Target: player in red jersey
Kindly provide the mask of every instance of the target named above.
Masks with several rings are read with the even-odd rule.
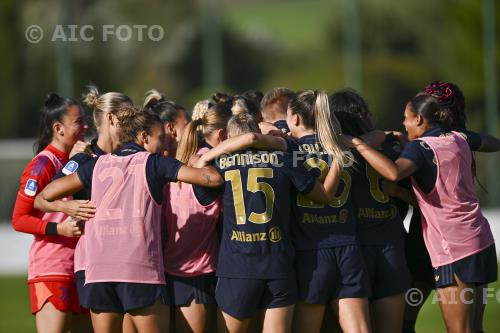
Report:
[[[73,271],[73,255],[77,240],[81,233],[76,221],[69,218],[64,213],[46,214],[33,208],[34,198],[52,179],[68,160],[71,153],[75,153],[87,145],[82,141],[87,128],[84,111],[73,99],[61,97],[52,92],[47,98],[42,109],[39,135],[36,144],[36,155],[23,172],[12,218],[13,228],[17,231],[33,234],[35,238],[30,251],[29,259],[28,280],[32,313],[36,316],[37,332],[65,332],[76,327],[83,328],[72,315],[80,312]],[[69,206],[62,202],[62,211]],[[72,320],[75,325],[71,325]]]

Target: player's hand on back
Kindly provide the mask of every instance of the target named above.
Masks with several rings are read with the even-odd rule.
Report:
[[[74,145],[70,153],[69,157],[71,158],[75,155],[79,153],[92,153],[87,149],[90,147],[90,143],[88,142],[80,141],[79,139]]]
[[[82,229],[82,224],[77,220],[71,217],[68,217],[67,219],[62,222],[57,224],[57,234],[61,236],[72,237],[79,237],[82,235],[83,227]]]

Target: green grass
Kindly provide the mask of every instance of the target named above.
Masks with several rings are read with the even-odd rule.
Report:
[[[34,316],[31,315],[28,288],[25,276],[18,276],[6,277],[2,276],[0,279],[0,333],[9,333],[14,332],[18,333],[29,332],[34,332],[35,330]]]
[[[18,333],[31,332],[35,332],[34,323],[34,317],[30,314],[29,295],[25,276],[13,276],[11,277],[0,277],[0,333],[9,333],[14,332]],[[432,293],[421,311],[417,325],[417,332],[431,332],[436,333],[445,331],[438,304],[432,302],[434,298],[434,293]],[[500,283],[498,282],[489,286],[498,297],[489,298],[484,319],[484,332],[500,332],[500,321],[497,316],[500,314]]]

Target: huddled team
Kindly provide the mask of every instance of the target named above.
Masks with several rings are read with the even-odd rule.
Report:
[[[221,332],[320,332],[327,312],[333,313],[342,332],[414,332],[419,307],[405,304],[405,292],[415,286],[426,299],[434,284],[448,332],[481,332],[485,303],[478,298],[487,284],[497,280],[497,260],[494,240],[487,220],[482,215],[474,184],[476,170],[473,151],[492,152],[500,151],[500,139],[466,129],[465,100],[459,88],[451,83],[432,82],[406,104],[403,121],[409,141],[400,133],[377,130],[364,98],[350,88],[330,94],[311,90],[294,92],[286,88],[274,88],[264,95],[254,90],[233,96],[221,92],[195,105],[191,118],[185,109],[155,90],[148,91],[143,107],[136,107],[128,96],[115,92],[101,94],[92,86],[82,100],[92,113],[97,135],[90,143],[83,142],[87,128],[85,112],[77,101],[50,93],[43,106],[35,156],[23,172],[12,220],[14,229],[35,235],[29,256],[28,281],[32,311],[38,332],[210,332],[216,328]],[[414,207],[408,234],[402,225],[410,205]],[[466,297],[456,302],[446,301],[459,295]]]

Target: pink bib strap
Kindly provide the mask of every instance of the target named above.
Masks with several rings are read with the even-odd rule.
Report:
[[[427,194],[422,192],[412,177],[412,183],[422,214],[423,235],[433,266],[437,267],[451,263],[476,253],[492,245],[494,241],[488,222],[481,212],[475,189],[471,167],[472,163],[472,154],[466,141],[458,132],[453,132],[452,135],[437,137],[423,137],[419,139],[426,143],[433,150],[437,167],[437,177],[435,186],[431,192]]]

